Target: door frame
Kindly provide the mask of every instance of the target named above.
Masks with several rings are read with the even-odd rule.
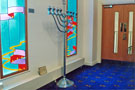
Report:
[[[102,62],[102,32],[103,27],[101,27],[98,31],[99,31],[98,34],[99,35],[101,35],[101,37],[98,36],[98,40],[100,40],[96,42],[100,43],[101,47],[100,45],[101,49],[97,51],[101,51],[101,52],[97,52],[99,56],[100,54],[101,56],[100,61],[98,62]],[[135,3],[123,3],[119,4],[102,4],[102,13],[100,10],[100,15],[102,15],[102,19],[99,19],[99,22],[102,22],[101,25],[102,26],[103,24],[103,6],[113,5],[111,6],[116,5],[135,5]],[[135,46],[133,47],[134,49],[135,47]],[[135,52],[135,51],[133,52],[134,54]],[[135,54],[133,55],[134,57],[135,55]],[[98,12],[99,14],[99,11]],[[100,21],[100,20],[101,20],[102,21]],[[135,25],[135,24],[134,23],[134,25]],[[100,30],[101,30],[101,31],[100,32]],[[134,32],[135,32],[135,31],[134,30]],[[134,42],[135,42],[135,41],[134,40]]]

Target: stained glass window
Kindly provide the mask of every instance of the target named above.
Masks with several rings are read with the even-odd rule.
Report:
[[[68,17],[68,22],[67,31],[68,29],[67,36],[67,57],[77,54],[77,17]],[[77,13],[77,0],[67,0],[67,10],[71,12]]]
[[[28,69],[27,52],[27,31],[26,26],[27,28],[26,19],[26,0],[0,0],[0,45],[1,47],[0,51],[1,57],[0,55],[1,69],[1,77],[3,78],[20,72],[24,71]]]

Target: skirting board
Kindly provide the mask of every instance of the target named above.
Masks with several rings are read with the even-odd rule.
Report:
[[[85,62],[85,64],[83,65],[93,66],[97,64],[97,63],[101,63],[102,62],[98,60],[94,60],[91,62]]]
[[[35,90],[53,81],[62,76],[62,67],[60,67],[56,69],[50,72],[49,72],[46,74],[42,76],[40,76],[30,81],[15,87],[10,89],[11,90]],[[67,73],[68,73],[84,65],[84,58],[80,58],[78,59],[68,63],[67,66]]]

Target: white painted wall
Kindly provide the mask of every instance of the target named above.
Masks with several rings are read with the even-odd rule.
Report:
[[[83,47],[83,55],[85,58],[85,64],[88,65],[93,65],[101,61],[101,35],[100,33],[102,29],[102,5],[100,1],[96,0],[85,0],[84,3],[84,10],[83,14],[84,12],[83,27],[83,44],[84,42]]]
[[[92,45],[93,41],[93,20],[94,16],[93,11],[94,13],[94,6],[93,8],[94,4],[94,1],[92,0],[85,0],[83,4],[84,8],[83,6],[83,17],[82,15],[83,19],[83,44],[84,42],[83,47],[83,56],[85,57],[85,61],[88,63],[91,63],[93,54],[92,52],[93,44]]]
[[[93,27],[94,25],[93,34],[93,64],[98,63],[102,62],[101,61],[101,42],[102,34],[101,36],[102,30],[102,5],[101,1],[97,0],[94,0],[94,20]]]
[[[49,5],[57,7],[62,8],[62,0],[27,0],[28,2],[28,8],[33,8],[35,9],[35,13],[34,14],[30,13],[28,13],[28,42],[29,60],[29,71],[27,71],[23,73],[1,80],[1,83],[2,81],[5,89],[6,89],[10,87],[13,87],[20,84],[26,83],[26,82],[37,78],[38,76],[39,78],[38,72],[38,68],[42,66],[46,66],[48,72],[54,71],[56,69],[62,66],[63,65],[62,60],[63,62],[63,38],[61,33],[57,31],[56,25],[55,25],[52,17],[48,15],[47,9]],[[67,58],[67,62],[69,62],[69,63],[82,57],[82,31],[82,22],[81,12],[83,11],[81,7],[82,1],[83,0],[79,0],[79,9],[78,27],[78,51],[77,55]]]

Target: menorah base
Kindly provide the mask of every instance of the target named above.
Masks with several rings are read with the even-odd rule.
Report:
[[[65,88],[70,87],[74,85],[74,82],[64,77],[62,79],[58,81],[57,86],[61,88]]]

